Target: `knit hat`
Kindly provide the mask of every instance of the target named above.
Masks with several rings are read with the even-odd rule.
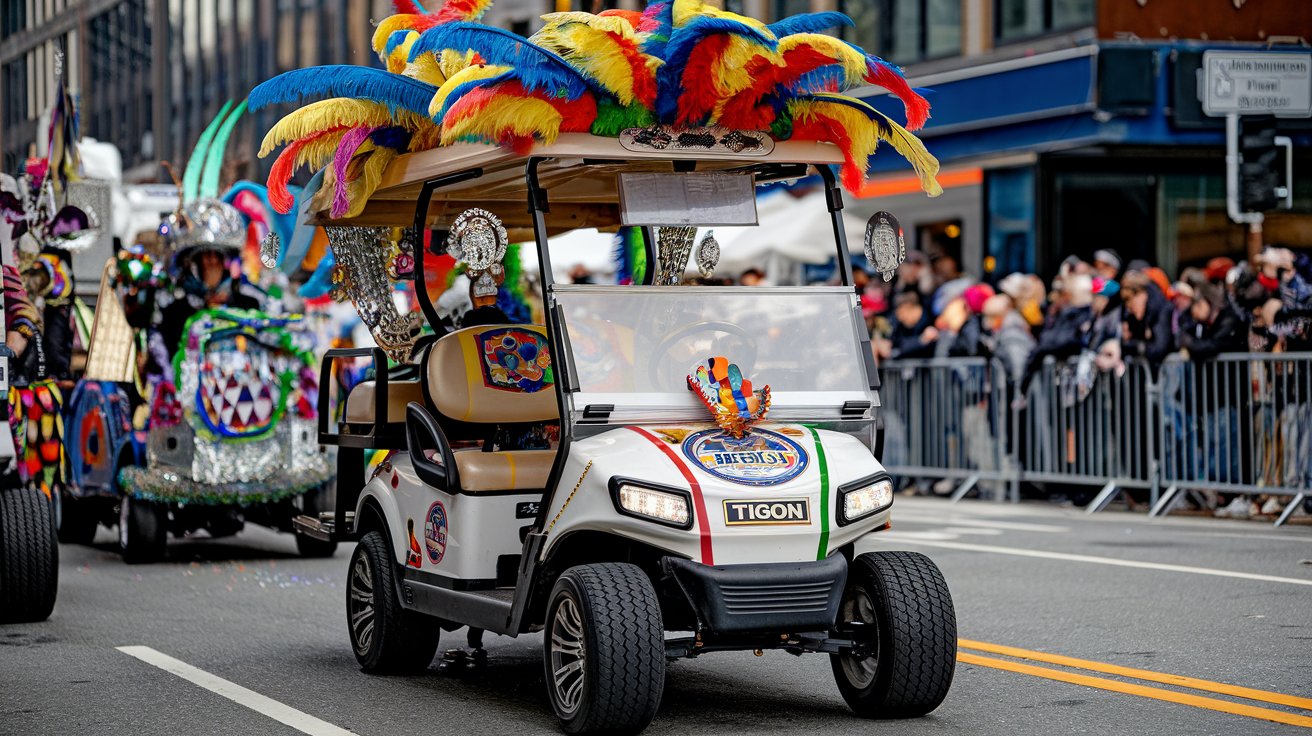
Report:
[[[993,288],[987,284],[977,284],[968,288],[963,292],[962,297],[973,314],[978,314],[982,313],[984,305],[987,300],[995,295]]]
[[[1231,269],[1235,268],[1235,262],[1231,259],[1227,257],[1214,257],[1208,261],[1204,270],[1206,278],[1210,281],[1224,281]]]

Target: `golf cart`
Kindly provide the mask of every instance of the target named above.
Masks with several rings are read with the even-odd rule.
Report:
[[[854,553],[858,541],[888,527],[894,488],[878,456],[877,374],[853,288],[839,187],[831,170],[844,156],[831,144],[756,138],[693,146],[671,145],[672,133],[656,128],[623,132],[619,139],[569,133],[520,153],[481,143],[461,143],[402,156],[390,166],[358,216],[333,220],[323,200],[313,210],[318,222],[336,229],[429,228],[478,277],[491,270],[507,239],[535,241],[544,287],[546,326],[496,324],[467,327],[415,345],[408,365],[388,371],[381,349],[328,351],[318,385],[328,387],[335,362],[373,355],[377,376],[350,391],[342,420],[330,427],[326,392],[320,395],[320,441],[339,448],[336,508],[295,520],[299,531],[325,541],[357,540],[349,568],[347,606],[350,637],[358,661],[367,672],[421,671],[432,661],[441,631],[465,627],[511,636],[542,630],[545,677],[551,706],[567,732],[639,731],[649,723],[660,704],[667,661],[727,650],[828,653],[841,695],[861,717],[908,717],[926,714],[942,703],[952,680],[956,646],[955,615],[944,579],[929,558],[910,552]],[[818,175],[827,194],[841,286],[741,287],[681,285],[697,226],[754,225],[756,187]],[[625,225],[640,229],[649,269],[630,286],[554,284],[548,237],[579,228],[614,229]],[[900,262],[900,231],[887,215],[867,229],[867,250],[888,273]],[[506,430],[556,425],[560,438],[541,450],[502,441]],[[713,268],[717,247],[702,240],[696,263]],[[436,313],[424,287],[417,290],[422,312],[436,326]],[[427,253],[416,247],[414,278],[422,286]],[[382,450],[387,458],[366,474],[365,452]]]

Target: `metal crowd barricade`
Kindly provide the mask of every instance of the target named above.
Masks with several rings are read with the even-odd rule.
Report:
[[[1152,516],[1167,513],[1186,493],[1213,492],[1276,495],[1292,497],[1275,524],[1282,525],[1307,498],[1312,480],[1312,353],[1236,353],[1199,363],[1175,355],[1162,366],[1162,483],[1167,489],[1152,510]]]
[[[884,466],[897,477],[929,479],[949,479],[957,482],[952,498],[957,501],[975,488],[999,500],[1018,497],[1018,477],[1014,463],[1006,451],[1010,417],[1006,411],[1005,372],[999,361],[982,358],[950,358],[946,359],[885,361],[881,366],[881,416],[884,428]]]
[[[1157,409],[1152,372],[1141,362],[1127,362],[1120,370],[1100,372],[1090,358],[1059,362],[1047,359],[1034,377],[1015,425],[1019,430],[1019,461],[1025,481],[1101,486],[1101,490],[1087,508],[1092,512],[1104,508],[1120,492],[1128,488],[1148,489],[1153,502],[1157,501]]]
[[[1035,375],[1022,402],[1015,401],[1016,389],[999,361],[981,358],[887,361],[881,364],[885,467],[895,475],[908,478],[955,481],[954,502],[978,487],[983,495],[1018,500],[1020,481],[1102,486],[1086,509],[1090,514],[1103,509],[1120,493],[1128,489],[1148,490],[1152,517],[1167,513],[1188,493],[1206,505],[1202,494],[1217,492],[1290,497],[1276,524],[1284,524],[1312,492],[1312,353],[1286,354],[1238,353],[1200,362],[1174,355],[1155,370],[1145,362],[1128,361],[1122,370],[1100,373],[1088,360],[1046,361]]]

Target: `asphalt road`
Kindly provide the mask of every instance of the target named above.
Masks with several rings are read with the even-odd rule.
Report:
[[[861,721],[848,714],[823,656],[717,654],[671,664],[661,711],[648,734],[800,733],[995,734],[1288,734],[1312,724],[1312,703],[1273,694],[1312,699],[1312,526],[1305,518],[1281,530],[1256,522],[1180,519],[1151,522],[1138,515],[1110,512],[1094,517],[1055,507],[898,498],[892,529],[869,547],[925,551],[942,567],[954,595],[963,647],[953,688],[942,708],[924,719],[892,722]],[[539,636],[488,639],[490,662],[485,668],[386,678],[363,675],[350,652],[343,609],[347,548],[328,560],[298,560],[291,537],[253,528],[230,540],[172,542],[169,564],[128,567],[109,550],[112,533],[102,528],[99,547],[62,547],[60,600],[50,621],[38,625],[0,626],[0,734],[335,734],[334,727],[362,735],[554,733],[556,727],[544,694]],[[215,694],[165,669],[172,665],[228,694]],[[300,725],[300,731],[240,703],[252,703]],[[1214,682],[1268,691],[1237,697]],[[464,645],[463,631],[445,637],[443,648]],[[1205,680],[1184,682],[1154,672]],[[1086,661],[1052,660],[1053,654]]]

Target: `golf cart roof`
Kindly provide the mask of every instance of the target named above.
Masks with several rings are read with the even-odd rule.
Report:
[[[544,159],[537,170],[540,185],[549,192],[550,210],[546,216],[547,230],[554,234],[580,228],[612,229],[620,224],[619,201],[615,175],[619,173],[676,171],[676,162],[695,162],[677,164],[679,171],[713,171],[755,169],[757,183],[798,178],[801,165],[843,164],[841,149],[831,144],[806,141],[776,141],[768,153],[686,150],[633,150],[624,146],[619,139],[569,132],[550,145],[537,143],[527,155],[484,143],[461,143],[400,156],[388,166],[360,215],[335,221],[327,215],[333,191],[326,186],[311,203],[314,221],[324,225],[405,227],[415,223],[415,204],[426,181],[473,171],[479,174],[440,187],[434,193],[428,213],[428,227],[442,229],[469,206],[495,210],[514,239],[531,234],[532,220],[524,205],[528,202],[527,165],[532,158]]]

